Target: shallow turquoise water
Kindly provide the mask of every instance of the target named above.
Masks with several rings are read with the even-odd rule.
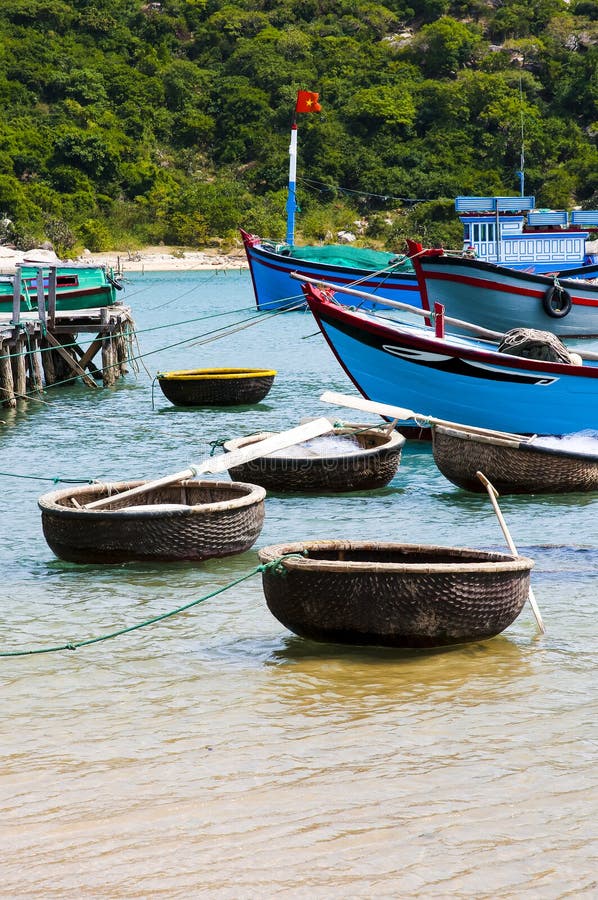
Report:
[[[597,897],[596,649],[598,530],[594,495],[573,496],[500,498],[501,508],[519,551],[536,559],[532,583],[548,632],[538,639],[529,607],[503,635],[491,641],[429,654],[318,645],[292,636],[267,612],[258,575],[180,616],[120,638],[73,652],[0,660],[3,693],[0,767],[1,897],[261,896]],[[181,606],[254,569],[258,546],[303,538],[365,538],[504,549],[504,539],[488,498],[459,491],[436,470],[429,445],[408,442],[398,474],[388,488],[369,494],[314,497],[268,496],[264,528],[255,548],[242,556],[202,564],[79,566],[56,560],[43,539],[37,500],[60,477],[115,480],[166,475],[209,456],[212,440],[291,427],[304,416],[331,415],[355,421],[356,414],[320,404],[322,389],[353,392],[306,312],[265,318],[229,337],[201,346],[196,343],[221,325],[254,321],[248,273],[200,273],[130,275],[126,295],[137,325],[141,367],[111,390],[67,387],[45,394],[46,403],[0,414],[3,586],[0,609],[1,649],[37,648],[96,636]],[[239,365],[273,367],[279,372],[269,396],[256,409],[175,410],[152,381],[158,370]]]

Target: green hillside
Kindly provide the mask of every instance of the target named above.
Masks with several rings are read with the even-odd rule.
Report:
[[[322,112],[299,118],[298,229],[306,237],[323,239],[361,219],[363,241],[395,247],[406,234],[430,240],[456,241],[453,200],[457,194],[519,193],[522,141],[525,152],[525,189],[542,207],[598,206],[598,0],[455,0],[335,0],[163,0],[146,4],[135,0],[9,0],[0,9],[0,241],[26,248],[48,239],[63,254],[86,246],[93,251],[161,242],[200,247],[220,239],[233,242],[239,225],[273,238],[284,234],[289,132],[297,89],[319,91]]]

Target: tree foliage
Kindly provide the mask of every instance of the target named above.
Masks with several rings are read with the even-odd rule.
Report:
[[[239,225],[279,238],[283,233],[289,135],[297,89],[318,90],[323,112],[299,117],[299,229],[325,240],[360,217],[369,220],[363,238],[391,245],[409,234],[450,242],[456,236],[453,197],[465,193],[518,193],[522,148],[526,159],[526,190],[548,207],[597,204],[598,0],[503,0],[499,5],[485,0],[184,0],[12,0],[0,6],[0,212],[6,225],[0,238],[25,245],[48,238],[65,251],[81,245],[96,249],[161,241],[193,246],[219,238],[234,240]]]

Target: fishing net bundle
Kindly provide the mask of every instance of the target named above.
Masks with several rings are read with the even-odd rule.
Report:
[[[549,362],[572,364],[579,364],[580,360],[577,354],[571,353],[558,337],[554,333],[529,328],[517,327],[505,333],[498,348],[499,352],[526,358]]]

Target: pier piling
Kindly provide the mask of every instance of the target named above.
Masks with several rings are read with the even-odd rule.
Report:
[[[111,387],[128,372],[127,364],[131,357],[131,334],[135,327],[130,309],[118,303],[108,306],[77,310],[60,310],[56,291],[57,275],[55,267],[50,267],[47,283],[47,291],[44,290],[44,269],[38,268],[36,278],[36,296],[32,299],[19,269],[14,273],[11,311],[0,312],[0,406],[13,408],[30,393],[38,394],[49,387],[60,384],[69,384],[80,378],[90,388],[97,389],[99,379],[105,387]],[[81,334],[93,334],[92,342],[83,350],[79,344]],[[94,360],[99,355],[102,360],[99,367]]]

